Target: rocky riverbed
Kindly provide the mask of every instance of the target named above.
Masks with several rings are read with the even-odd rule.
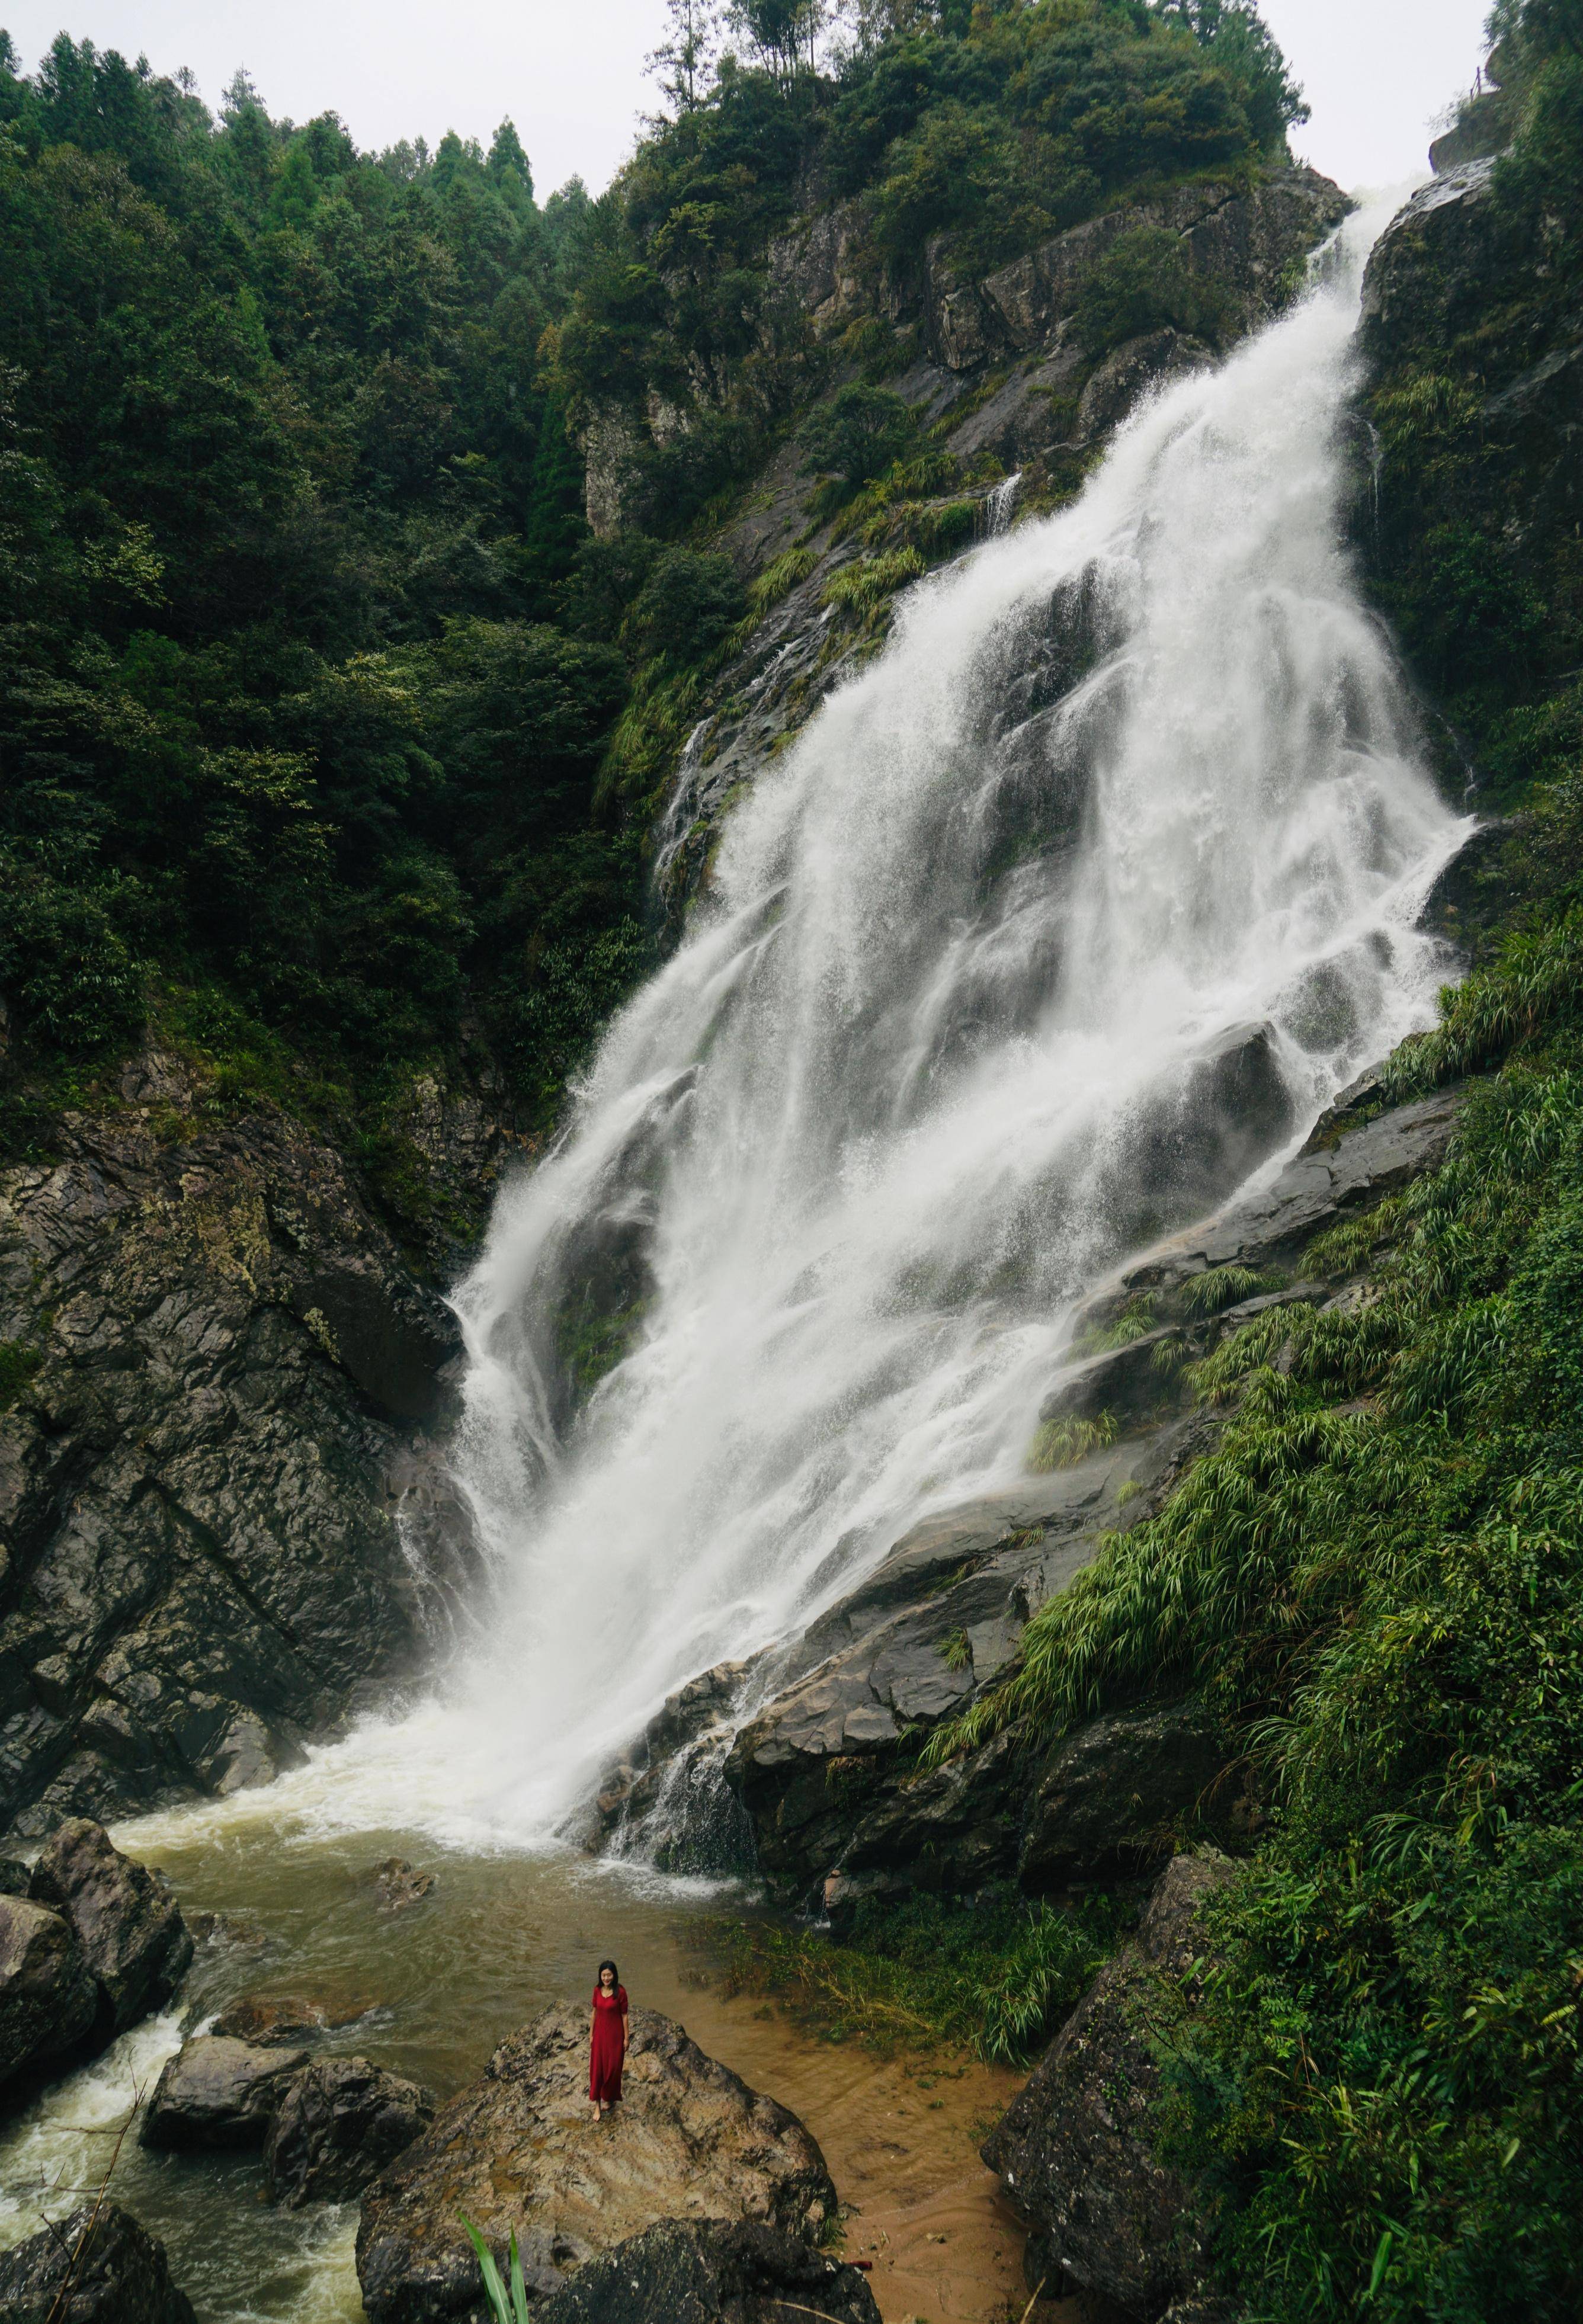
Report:
[[[634,2003],[681,2024],[696,2049],[805,2126],[843,2207],[844,2255],[866,2260],[884,2324],[922,2315],[935,2324],[998,2324],[1012,2297],[1020,2310],[1022,2227],[975,2150],[1023,2078],[965,2062],[834,2046],[764,2004],[721,1995],[700,1936],[706,1921],[741,1902],[720,1889],[567,1858],[538,1860],[446,1852],[410,1833],[327,1834],[308,1813],[270,1813],[257,1793],[207,1809],[146,1821],[129,1836],[168,1875],[197,1932],[195,1961],[176,2005],[143,2021],[11,2121],[0,2144],[0,2240],[11,2246],[73,2208],[72,2190],[94,2189],[136,2093],[151,2096],[184,2040],[220,2024],[220,2043],[295,2071],[299,2061],[353,2057],[446,2101],[475,2080],[499,2041],[557,2001],[581,2002],[600,1953],[614,1951]],[[122,2205],[167,2247],[170,2273],[204,2324],[354,2324],[364,2313],[355,2274],[356,2202],[267,2202],[270,2161],[262,2145],[143,2145],[133,2135],[122,2146],[112,2185]],[[428,1893],[392,1911],[373,1873],[392,1853],[433,1877]]]

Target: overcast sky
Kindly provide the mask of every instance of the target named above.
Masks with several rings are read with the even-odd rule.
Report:
[[[486,141],[502,115],[511,115],[528,149],[541,197],[575,172],[602,188],[630,150],[639,114],[653,101],[642,66],[664,23],[663,0],[452,0],[442,9],[432,0],[0,0],[0,19],[30,67],[60,28],[133,56],[142,50],[160,71],[189,66],[212,105],[238,65],[245,66],[272,113],[302,120],[326,109],[338,112],[359,143],[371,148],[422,134],[433,144],[447,127]],[[1263,0],[1264,12],[1306,91],[1314,118],[1294,141],[1306,158],[1346,185],[1394,182],[1422,171],[1431,124],[1473,78],[1487,0]]]

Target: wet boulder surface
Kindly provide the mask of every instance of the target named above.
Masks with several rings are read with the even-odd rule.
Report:
[[[147,2106],[139,2135],[144,2147],[171,2150],[261,2148],[293,2079],[308,2061],[306,2050],[256,2046],[212,2034],[189,2041],[165,2066]]]
[[[789,2315],[812,2312],[833,2324],[880,2324],[880,2311],[862,2273],[796,2239],[757,2223],[697,2223],[667,2220],[585,2263],[566,2286],[535,2309],[544,2324],[778,2324]]]
[[[418,2084],[356,2056],[335,2056],[318,2060],[290,2080],[270,2123],[264,2147],[266,2186],[271,2198],[294,2209],[310,2201],[349,2201],[430,2126],[437,2107],[433,2094]]]
[[[1172,1859],[1153,1892],[1136,1935],[1100,1972],[1030,2080],[985,2143],[982,2154],[1031,2229],[1026,2267],[1031,2291],[1043,2280],[1051,2294],[1076,2290],[1099,2296],[1142,2324],[1188,2312],[1173,2303],[1196,2301],[1206,2272],[1202,2209],[1192,2187],[1155,2153],[1150,2119],[1160,2088],[1158,2046],[1201,1990],[1203,1904],[1235,1877],[1235,1867],[1224,1857],[1182,1857]]]
[[[834,2209],[835,2195],[819,2147],[794,2115],[706,2056],[675,2022],[654,2012],[632,2011],[621,2104],[595,2125],[587,2097],[588,2011],[557,2004],[503,2042],[481,2079],[443,2107],[428,2129],[366,2190],[357,2242],[358,2277],[371,2324],[430,2324],[483,2314],[477,2263],[460,2220],[472,2219],[504,2269],[510,2235],[516,2231],[531,2293],[546,2300],[585,2261],[664,2220],[754,2222],[798,2238],[815,2240]]]
[[[63,1823],[40,1856],[31,1882],[31,1895],[69,1920],[100,1994],[106,2038],[122,2032],[169,1999],[192,1960],[193,1944],[177,1902],[161,1877],[116,1849],[100,1824],[78,1817]]]
[[[19,2076],[66,2062],[87,2044],[98,2015],[101,1997],[69,1922],[61,1915],[26,1897],[0,1896],[0,2089]]]
[[[0,1441],[0,1830],[41,1838],[74,1813],[108,1817],[267,1780],[416,1657],[432,1603],[468,1556],[464,1526],[436,1477],[431,1433],[446,1420],[457,1337],[448,1309],[410,1270],[335,1148],[277,1111],[205,1119],[205,1095],[178,1059],[149,1055],[127,1067],[120,1111],[61,1116],[51,1131],[52,1158],[0,1170],[0,1334],[12,1357]],[[397,1516],[404,1514],[417,1562],[401,1550]]]
[[[90,2204],[0,2255],[0,2316],[6,2324],[197,2324],[191,2303],[172,2281],[164,2246],[115,2203]]]

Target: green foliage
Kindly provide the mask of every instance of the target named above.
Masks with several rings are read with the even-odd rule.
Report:
[[[1140,226],[1118,235],[1089,272],[1080,288],[1074,309],[1074,326],[1079,340],[1096,357],[1129,339],[1166,327],[1214,342],[1228,326],[1230,315],[1225,293],[1194,272],[1181,236],[1164,229]]]
[[[529,2324],[529,2309],[525,2282],[515,2229],[511,2232],[509,2246],[510,2293],[501,2277],[497,2264],[478,2228],[464,2215],[461,2220],[477,2255],[492,2324]]]
[[[859,1904],[850,1938],[838,1941],[816,1932],[758,1922],[725,1925],[719,1933],[729,1968],[729,1987],[784,1994],[836,2040],[855,2038],[879,2044],[940,2040],[962,2045],[991,2062],[1017,2062],[1036,2054],[1125,1933],[1128,1917],[1116,1901],[1100,1894],[1064,1910],[996,1895],[967,1902],[921,1897],[902,1905]]]
[[[805,423],[802,437],[809,469],[833,474],[854,489],[879,476],[898,458],[912,440],[916,421],[907,405],[895,392],[859,381],[843,385],[828,403],[818,405]]]
[[[1177,1295],[1177,1305],[1184,1314],[1195,1319],[1213,1316],[1227,1308],[1276,1287],[1273,1278],[1256,1270],[1236,1264],[1210,1268],[1189,1279]]]
[[[747,607],[747,594],[730,559],[721,554],[701,554],[678,547],[660,555],[650,569],[633,606],[633,624],[645,647],[681,663],[704,659],[722,642],[742,618]]]
[[[25,1342],[0,1338],[0,1412],[11,1410],[41,1366],[42,1357],[39,1351]]]
[[[519,140],[505,124],[488,154],[451,136],[436,152],[361,155],[332,116],[290,130],[239,82],[218,122],[178,85],[62,36],[33,78],[0,75],[0,982],[30,1074],[128,1046],[161,984],[222,989],[242,1013],[369,1094],[391,1065],[454,1053],[469,1010],[547,1103],[641,960],[639,847],[593,804],[600,758],[627,689],[620,655],[555,626],[585,529],[564,400],[540,379],[538,346],[565,295]]]
[[[916,549],[902,548],[874,557],[859,559],[837,571],[827,583],[822,594],[822,604],[867,615],[925,570],[924,558]]]
[[[808,576],[818,560],[812,549],[795,548],[781,554],[756,577],[748,591],[749,613],[754,620],[762,620],[788,593]]]
[[[1578,1914],[1583,1894],[1583,993],[1549,971],[1523,984],[1514,973],[1549,954],[1542,936],[1508,948],[1444,1005],[1458,1062],[1509,1051],[1499,1078],[1477,1089],[1451,1157],[1343,1250],[1331,1235],[1324,1264],[1376,1253],[1376,1296],[1352,1310],[1279,1309],[1232,1333],[1198,1373],[1200,1392],[1230,1408],[1225,1434],[1154,1517],[1119,1536],[1028,1625],[1022,1670],[933,1744],[936,1758],[1010,1723],[1042,1742],[1106,1706],[1195,1688],[1265,1792],[1271,1838],[1213,1919],[1224,1965],[1171,2057],[1167,2148],[1212,2190],[1221,2272],[1252,2312],[1284,2323],[1374,2312],[1410,2324],[1570,2314],[1580,2291],[1568,2196],[1583,2149]]]
[[[1029,1450],[1026,1464],[1031,1473],[1045,1475],[1076,1464],[1096,1452],[1105,1450],[1115,1441],[1118,1431],[1114,1416],[1107,1411],[1089,1418],[1063,1417],[1040,1424]]]

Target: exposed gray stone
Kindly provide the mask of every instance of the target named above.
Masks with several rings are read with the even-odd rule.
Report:
[[[70,1924],[101,1997],[101,2031],[106,2040],[124,2031],[170,1998],[192,1960],[193,1945],[178,1904],[161,1877],[116,1850],[101,1826],[88,1819],[74,1819],[62,1825],[40,1856],[30,1882],[32,1897],[62,1914]]]
[[[0,2316],[6,2324],[196,2324],[190,2301],[172,2282],[165,2247],[115,2202],[89,2203],[30,2238],[0,2254]]]
[[[199,1130],[200,1091],[179,1061],[152,1056],[136,1062],[128,1111],[60,1119],[57,1159],[0,1171],[0,1335],[37,1347],[41,1364],[0,1421],[0,1531],[10,1557],[0,1615],[0,1828],[41,1838],[69,1815],[107,1816],[265,1780],[417,1654],[432,1604],[397,1531],[400,1504],[421,1518],[433,1480],[410,1456],[420,1425],[445,1413],[458,1338],[449,1310],[414,1278],[333,1150],[280,1115],[261,1112]],[[409,1533],[440,1562],[433,1587],[442,1594],[460,1562],[453,1527],[419,1523]]]
[[[66,2058],[88,2042],[99,2011],[99,1992],[71,1928],[65,1917],[30,1899],[8,1895],[0,1898],[0,2084],[9,2083],[21,2073]]]
[[[1029,1777],[1006,1737],[959,1762],[921,1772],[904,1737],[960,1710],[1013,1665],[1026,1620],[1092,1558],[1101,1533],[1148,1513],[1207,1425],[1193,1419],[995,1497],[922,1520],[807,1633],[785,1661],[781,1687],[735,1737],[726,1769],[754,1825],[760,1870],[780,1892],[808,1898],[840,1914],[863,1895],[898,1895],[917,1886],[973,1889],[1014,1872]]]
[[[287,2087],[269,2126],[264,2147],[265,2182],[272,2197],[294,2209],[309,2201],[342,2202],[351,2200],[431,2125],[437,2106],[432,2092],[359,2056],[322,2058],[295,2076]]]
[[[794,2238],[756,2223],[718,2224],[667,2220],[584,2263],[568,2284],[541,2305],[542,2324],[781,2324],[783,2319],[807,2312],[829,2319],[829,2324],[880,2324],[880,2311],[862,2273]]]
[[[1221,1776],[1226,1757],[1210,1724],[1192,1703],[1104,1714],[1076,1729],[1055,1750],[1040,1776],[1027,1812],[1017,1863],[1018,1885],[1030,1895],[1057,1894],[1078,1882],[1151,1871],[1170,1854],[1174,1823],[1199,1810]],[[1223,1817],[1233,1803],[1214,1803]]]
[[[1161,2075],[1155,2047],[1196,1997],[1191,1972],[1204,1952],[1199,1915],[1205,1900],[1234,1876],[1235,1868],[1224,1858],[1179,1857],[1160,1877],[1136,1936],[1104,1969],[1065,2024],[1050,2051],[983,2146],[984,2158],[1033,2230],[1027,2265],[1111,2302],[1140,2324],[1156,2324],[1174,2301],[1201,2294],[1206,2266],[1201,2211],[1191,2186],[1156,2156],[1148,2133]]]
[[[1313,1236],[1342,1216],[1367,1209],[1442,1160],[1457,1130],[1467,1092],[1451,1088],[1413,1103],[1393,1109],[1338,1137],[1334,1146],[1307,1149],[1285,1167],[1271,1185],[1158,1246],[1123,1276],[1126,1288],[1171,1288],[1208,1268],[1236,1264],[1251,1268],[1292,1263]]]
[[[676,2023],[651,2011],[631,2012],[621,2101],[598,2126],[591,2122],[587,2094],[589,2018],[587,2007],[559,2004],[503,2043],[481,2079],[442,2108],[430,2128],[366,2190],[357,2242],[357,2271],[370,2324],[434,2324],[481,2311],[478,2267],[459,2217],[472,2218],[504,2268],[509,2234],[517,2231],[529,2282],[538,2298],[558,2291],[567,2272],[663,2219],[752,2221],[815,2241],[833,2211],[834,2194],[819,2147],[794,2116],[704,2055]]]
[[[308,2062],[307,2050],[260,2047],[212,2034],[189,2041],[164,2068],[148,2106],[140,2133],[141,2144],[154,2149],[242,2148],[262,2146],[290,2080]]]

